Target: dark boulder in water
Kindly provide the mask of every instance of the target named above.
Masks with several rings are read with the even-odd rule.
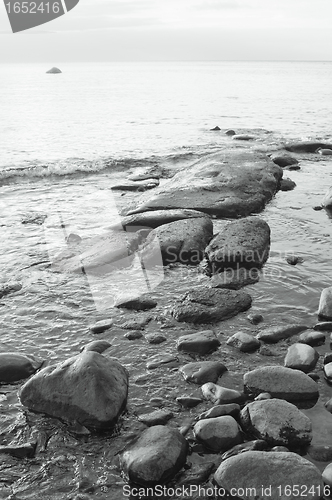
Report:
[[[221,130],[219,126],[215,126],[215,127],[209,130],[213,131],[220,131]]]
[[[31,358],[18,353],[0,353],[0,382],[10,383],[13,382],[30,377],[33,374],[42,366],[43,362],[41,361],[37,361]]]
[[[148,193],[142,196],[136,209],[129,211],[127,215],[149,211],[167,209],[193,209],[221,217],[237,218],[261,211],[278,189],[283,173],[282,169],[274,163],[262,153],[251,151],[236,150],[210,154],[199,160],[189,167],[179,172],[164,184],[155,189],[152,194]]]
[[[58,74],[63,72],[58,68],[56,67],[52,67],[51,69],[46,72],[46,73],[51,74]]]
[[[281,154],[275,153],[270,156],[271,160],[276,164],[282,168],[294,165],[298,165],[298,160],[292,156],[287,154]]]
[[[195,218],[208,217],[205,213],[198,211],[194,210],[180,209],[175,209],[173,210],[157,210],[149,212],[145,212],[127,216],[122,219],[121,223],[124,228],[133,226],[136,227],[143,226],[151,228],[155,228],[160,226],[166,224],[180,220],[190,219]]]
[[[325,149],[329,149],[332,150],[332,143],[328,143],[317,141],[304,141],[302,142],[298,142],[286,144],[284,147],[287,151],[298,153],[316,153],[317,149],[321,148]]]

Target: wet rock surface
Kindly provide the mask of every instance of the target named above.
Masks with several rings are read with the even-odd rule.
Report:
[[[179,262],[190,265],[197,265],[203,258],[205,249],[213,235],[213,225],[211,220],[207,217],[202,217],[176,221],[163,225],[151,231],[147,238],[142,251],[144,262],[155,262],[161,251],[161,254],[164,265],[171,263]]]
[[[271,446],[283,445],[289,448],[294,448],[303,447],[309,445],[312,439],[312,427],[310,419],[294,405],[286,401],[272,398],[267,400],[257,401],[250,403],[243,408],[240,414],[240,419],[242,427],[248,432],[252,434],[258,439],[264,440]]]
[[[235,268],[240,267],[249,268],[261,268],[268,258],[270,245],[270,229],[267,223],[263,220],[257,217],[250,217],[240,220],[228,223],[223,230],[216,236],[215,236],[206,249],[206,255],[213,274],[218,271],[228,268]]]
[[[210,382],[216,383],[219,377],[227,370],[226,366],[222,363],[218,361],[201,361],[187,364],[181,367],[179,370],[183,376],[186,381],[195,383],[201,385],[205,383]]]
[[[239,427],[235,419],[230,416],[220,416],[220,417],[205,419],[201,420],[194,425],[194,432],[196,439],[204,444],[208,448],[218,452],[226,450],[242,442],[242,439]]]
[[[287,353],[285,357],[284,364],[287,367],[303,371],[303,372],[307,373],[314,369],[319,358],[319,354],[309,345],[299,343],[295,343],[289,347]]]
[[[270,393],[272,397],[282,399],[291,402],[314,400],[318,398],[319,393],[317,384],[309,376],[298,370],[294,370],[290,368],[279,366],[265,366],[246,373],[244,376],[244,388],[246,393],[256,396],[261,392],[266,392]]]
[[[95,430],[99,430],[112,427],[125,407],[128,393],[128,373],[116,359],[109,359],[95,351],[83,351],[80,355],[70,358],[62,363],[44,368],[28,380],[21,388],[19,393],[22,404],[35,412],[40,412],[72,422],[78,422],[88,428]]]
[[[195,323],[209,323],[224,320],[236,315],[240,312],[244,311],[250,308],[251,304],[251,299],[250,295],[242,291],[223,290],[215,289],[210,289],[206,287],[199,287],[194,290],[188,292],[176,302],[172,309],[172,314],[177,321]]]
[[[214,476],[214,483],[229,492],[232,490],[238,492],[238,497],[242,499],[265,499],[267,496],[273,500],[287,499],[287,491],[286,486],[298,484],[303,486],[308,490],[312,488],[312,499],[319,500],[323,485],[320,472],[315,465],[297,454],[284,452],[274,453],[263,451],[248,451],[248,452],[229,458],[221,463]]]
[[[37,360],[31,357],[25,356],[19,353],[0,353],[0,382],[10,383],[25,379],[29,377],[39,369],[43,365],[43,361]]]
[[[240,351],[245,352],[251,352],[256,350],[260,348],[260,342],[253,335],[243,332],[239,332],[230,337],[227,341],[227,345],[230,345],[239,349]]]
[[[305,325],[290,324],[290,325],[268,327],[260,330],[256,337],[259,340],[268,343],[276,343],[282,340],[287,339],[309,328]]]
[[[190,209],[197,210],[222,217],[234,218],[238,216],[246,216],[252,213],[261,211],[277,190],[279,182],[282,176],[282,170],[264,155],[259,153],[230,151],[222,155],[218,153],[209,155],[205,158],[198,161],[190,167],[178,173],[164,185],[156,189],[152,196],[144,197],[135,210],[130,210],[128,214],[164,209]]]
[[[164,426],[156,425],[143,432],[134,445],[133,445],[121,455],[121,465],[124,472],[132,482],[140,485],[147,486],[158,484],[162,484],[173,477],[185,464],[188,448],[188,444],[184,437],[176,430]]]
[[[196,353],[202,355],[215,351],[220,346],[220,342],[217,338],[213,331],[208,330],[194,333],[180,337],[177,342],[177,346],[178,350],[191,353]]]

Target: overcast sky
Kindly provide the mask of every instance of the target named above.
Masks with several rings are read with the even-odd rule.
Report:
[[[173,60],[332,60],[332,0],[118,0],[80,0],[79,4],[65,15],[39,27],[15,34],[11,32],[4,4],[0,3],[0,62],[46,62],[54,64],[70,61]]]

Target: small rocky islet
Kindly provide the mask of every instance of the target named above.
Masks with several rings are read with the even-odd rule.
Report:
[[[160,183],[144,175],[144,187],[134,188],[132,179],[111,189],[134,192],[131,203],[123,207],[122,229],[128,228],[128,238],[113,227],[108,235],[84,243],[76,239],[68,254],[61,254],[54,264],[55,272],[87,272],[102,268],[113,269],[125,253],[131,260],[139,250],[143,263],[151,261],[164,265],[166,270],[178,265],[197,269],[197,286],[186,290],[161,312],[154,292],[118,302],[114,308],[126,312],[124,322],[118,322],[118,316],[101,318],[91,325],[86,345],[75,355],[54,364],[17,352],[0,353],[0,378],[4,394],[17,393],[21,418],[10,427],[0,446],[0,460],[8,478],[0,480],[2,498],[37,498],[34,484],[44,476],[52,477],[62,497],[68,499],[116,498],[123,488],[141,488],[141,497],[154,498],[146,489],[164,485],[170,488],[195,485],[215,493],[208,498],[218,498],[216,491],[234,494],[239,498],[288,498],[297,492],[288,490],[298,484],[312,499],[328,496],[331,483],[332,441],[324,440],[325,435],[332,432],[332,404],[321,396],[321,388],[332,384],[332,355],[327,351],[332,329],[332,287],[324,289],[317,299],[317,317],[308,316],[306,324],[277,321],[265,325],[264,315],[255,314],[255,304],[245,286],[255,286],[269,257],[271,234],[263,209],[282,188],[283,169],[300,168],[302,154],[328,158],[332,144],[320,141],[289,143],[268,154],[248,147],[256,138],[251,134],[228,134],[236,148],[204,158]],[[145,370],[134,378],[119,358],[112,357],[112,335],[121,332],[126,342],[146,342]],[[75,456],[75,447],[88,446],[97,443],[109,466],[108,475],[99,476],[89,467],[90,461],[79,461]],[[158,396],[148,389],[153,376],[175,384],[173,392]],[[0,295],[8,300],[13,293],[24,293],[24,283],[3,284]],[[163,326],[164,335],[146,331],[147,324],[157,318]],[[134,394],[138,385],[145,390],[148,404],[143,407]],[[221,230],[215,235],[214,223],[216,219],[225,221]],[[236,326],[239,316],[247,318],[248,327]],[[53,455],[45,464],[45,452],[52,449]],[[234,325],[232,329],[223,328],[223,322]],[[64,471],[73,481],[63,480]],[[61,448],[62,454],[53,453]]]

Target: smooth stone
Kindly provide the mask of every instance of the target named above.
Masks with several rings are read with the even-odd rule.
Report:
[[[133,310],[148,310],[156,307],[157,305],[157,301],[147,296],[140,296],[117,304],[116,307],[121,308],[123,308]]]
[[[310,496],[310,500],[319,500],[323,489],[321,474],[316,466],[296,453],[288,452],[272,453],[265,451],[249,451],[232,457],[231,457],[221,463],[214,476],[214,483],[229,492],[233,489],[233,491],[237,491],[237,498],[241,500],[265,500],[268,498],[271,500],[283,500],[296,497],[285,494],[290,485],[300,485],[305,491],[309,491],[311,487],[313,492]]]
[[[197,422],[194,427],[194,434],[196,439],[204,444],[208,448],[216,452],[224,451],[242,442],[242,438],[239,427],[235,419],[229,415],[214,418],[204,419]]]
[[[286,401],[279,399],[266,399],[268,400],[255,401],[246,405],[240,413],[240,420],[243,429],[257,438],[265,441],[272,446],[283,445],[292,448],[300,447],[309,445],[312,439],[312,427],[310,419],[294,405]]]
[[[235,418],[239,415],[240,411],[240,405],[235,403],[229,403],[231,404],[227,404],[219,405],[215,406],[209,410],[200,414],[198,419],[203,419],[212,418],[229,415]]]
[[[137,181],[128,181],[110,186],[111,191],[112,190],[133,191],[142,191],[149,190],[155,188],[159,185],[159,180],[155,178],[151,178],[149,179]]]
[[[44,368],[30,378],[21,388],[19,392],[21,403],[32,411],[45,414],[71,422],[77,422],[91,430],[101,430],[113,427],[126,405],[128,390],[128,374],[125,368],[114,358],[107,358],[97,352],[91,351],[84,351],[80,354],[70,358],[63,362]]]
[[[204,361],[200,362],[195,362],[184,365],[179,370],[182,375],[186,381],[201,385],[205,383],[210,382],[216,383],[218,379],[227,369],[221,362],[217,361]]]
[[[277,190],[279,182],[282,176],[282,169],[276,165],[263,154],[255,151],[234,150],[209,154],[199,160],[192,165],[180,171],[165,183],[154,190],[153,194],[142,195],[135,210],[128,211],[128,215],[135,213],[164,209],[192,209],[197,210],[221,217],[237,218],[261,211]]]
[[[248,372],[244,376],[244,393],[256,396],[262,392],[269,392],[273,398],[279,398],[291,402],[308,401],[317,399],[319,394],[317,383],[302,371],[280,366],[265,366]]]
[[[232,136],[236,135],[236,133],[233,129],[229,129],[225,131],[225,135]]]
[[[289,191],[293,190],[296,186],[296,183],[290,179],[288,178],[283,178],[280,182],[280,190],[283,191]]]
[[[261,451],[266,450],[268,449],[268,445],[266,441],[258,439],[259,440],[254,440],[240,444],[235,446],[229,450],[222,454],[221,459],[223,461],[233,456],[236,456],[240,454],[244,453],[248,451],[257,451],[255,450]]]
[[[256,268],[247,269],[240,267],[236,269],[231,269],[225,270],[212,275],[211,282],[211,286],[214,288],[221,288],[225,289],[238,290],[246,286],[254,284],[258,282],[260,277],[259,272]],[[211,270],[208,264],[208,274],[211,275]]]
[[[326,445],[328,446],[320,445],[310,445],[307,449],[307,454],[314,460],[320,462],[327,462],[332,460],[332,446]]]
[[[254,325],[256,325],[263,321],[263,316],[260,314],[249,314],[247,317],[248,320]]]
[[[251,352],[256,350],[260,348],[260,342],[253,335],[243,332],[238,332],[232,336],[227,340],[226,344],[239,349],[240,351],[245,352]]]
[[[316,152],[318,148],[328,149],[332,149],[332,144],[316,141],[302,141],[304,142],[290,143],[285,145],[285,148],[287,151],[299,153],[314,153]]]
[[[97,340],[87,343],[80,351],[80,352],[84,352],[91,351],[101,354],[106,350],[111,347],[111,345],[108,341],[102,340]]]
[[[215,236],[205,250],[206,255],[213,274],[217,272],[225,269],[243,267],[247,269],[255,268],[258,269],[262,267],[268,258],[270,246],[270,227],[264,220],[257,217],[247,217],[247,218],[229,222],[220,233]]]
[[[289,449],[287,447],[283,446],[276,446],[272,447],[270,451],[273,452],[289,452]]]
[[[209,330],[204,331],[182,336],[177,340],[177,350],[190,353],[196,353],[202,355],[215,351],[220,346],[220,342],[217,338],[213,331]]]
[[[295,343],[288,348],[284,361],[284,366],[290,368],[300,370],[307,373],[314,369],[316,365],[319,358],[318,352],[309,345],[301,343]]]
[[[144,329],[145,326],[152,320],[152,316],[136,316],[135,319],[131,319],[126,321],[118,326],[123,329],[135,330],[139,330]]]
[[[50,70],[46,71],[46,73],[51,74],[58,74],[63,72],[58,68],[56,67],[52,67]]]
[[[113,319],[106,319],[97,322],[89,327],[91,332],[97,334],[101,333],[111,328],[113,324]]]
[[[302,343],[307,344],[310,346],[317,346],[325,344],[325,339],[326,341],[325,334],[321,331],[311,330],[307,330],[299,335],[298,342]]]
[[[188,449],[188,443],[178,430],[164,426],[157,425],[149,428],[144,431],[133,445],[123,453],[120,459],[122,469],[131,482],[145,486],[150,486],[158,484],[162,484],[173,478],[177,472],[185,465]]]
[[[151,231],[147,238],[142,250],[142,255],[144,262],[155,262],[161,252],[163,264],[165,265],[177,262],[189,265],[198,265],[204,257],[204,250],[213,236],[213,224],[210,218],[205,217],[196,218],[181,220],[162,225]]]
[[[332,155],[332,149],[327,149],[319,148],[316,152],[321,155],[324,156],[328,156]]]
[[[289,324],[291,325],[273,326],[260,330],[256,337],[258,340],[263,341],[267,343],[276,343],[282,340],[287,339],[308,329],[308,326],[304,325],[296,324]]]
[[[332,319],[332,287],[328,287],[328,288],[323,289],[321,293],[318,312],[318,316],[322,317],[326,319]]]
[[[322,202],[322,206],[326,208],[331,208],[332,206],[332,187],[330,187],[326,193],[324,197]]]
[[[173,367],[178,365],[179,361],[177,357],[169,354],[164,353],[166,354],[158,354],[150,358],[147,362],[146,367],[150,370],[165,366],[168,367],[173,368]]]
[[[329,413],[332,413],[332,397],[331,399],[327,401],[324,405],[326,409]]]
[[[267,392],[263,392],[261,393],[253,399],[256,401],[258,401],[270,399],[272,398],[271,394]]]
[[[325,363],[323,369],[325,378],[329,381],[332,382],[332,362],[330,362],[326,364]]]
[[[215,404],[221,405],[231,403],[241,403],[244,399],[244,395],[237,390],[231,389],[217,385],[211,382],[208,382],[201,387],[202,394],[205,399],[210,401]]]
[[[156,410],[151,413],[140,415],[138,416],[138,420],[148,426],[159,425],[165,425],[172,417],[173,419],[173,413],[169,411],[161,410]]]
[[[9,294],[13,293],[22,289],[22,284],[18,282],[10,282],[0,285],[0,299]]]
[[[304,261],[304,259],[298,256],[293,255],[286,258],[287,263],[291,265],[297,265],[299,263],[303,263]]]
[[[10,455],[17,458],[33,458],[35,454],[36,447],[36,443],[35,443],[27,442],[29,443],[25,443],[17,445],[1,445],[0,448],[0,455],[5,454]]]
[[[221,130],[219,126],[215,126],[215,127],[209,130],[213,131],[220,131]]]
[[[146,340],[151,344],[156,345],[160,344],[166,341],[167,340],[166,337],[160,334],[156,333],[149,333],[145,335]]]
[[[123,227],[128,227],[132,226],[139,227],[141,226],[151,228],[156,228],[162,225],[174,222],[180,220],[185,220],[195,218],[200,218],[208,216],[202,212],[194,210],[182,209],[174,209],[172,210],[157,210],[149,212],[138,213],[133,215],[127,216],[122,219],[121,223]]]
[[[216,322],[228,319],[250,308],[252,299],[249,294],[242,291],[238,291],[219,289],[213,289],[203,286],[199,286],[185,294],[176,301],[171,311],[175,319],[180,322],[201,323],[205,323]]]
[[[323,331],[327,331],[332,332],[332,321],[329,321],[325,322],[318,322],[313,328],[314,330]]]
[[[297,165],[298,165],[299,162],[296,158],[286,154],[281,154],[275,153],[270,156],[271,159],[274,163],[283,168],[288,166]]]
[[[186,408],[191,408],[195,407],[203,401],[201,398],[192,397],[188,396],[181,396],[176,398],[177,403]]]
[[[325,484],[329,486],[332,486],[332,463],[326,466],[322,473],[322,478]]]
[[[234,140],[242,140],[246,141],[253,140],[256,138],[254,136],[247,134],[236,134],[232,136],[233,141]]]
[[[44,361],[37,360],[32,357],[30,357],[17,353],[0,353],[0,382],[9,383],[15,382],[29,377],[33,374],[43,365]]]
[[[324,355],[323,364],[325,365],[332,362],[332,354],[331,352],[329,353],[325,353]]]
[[[138,330],[139,331],[134,331],[124,334],[124,338],[125,337],[129,340],[136,340],[142,338],[143,336],[142,332]]]

